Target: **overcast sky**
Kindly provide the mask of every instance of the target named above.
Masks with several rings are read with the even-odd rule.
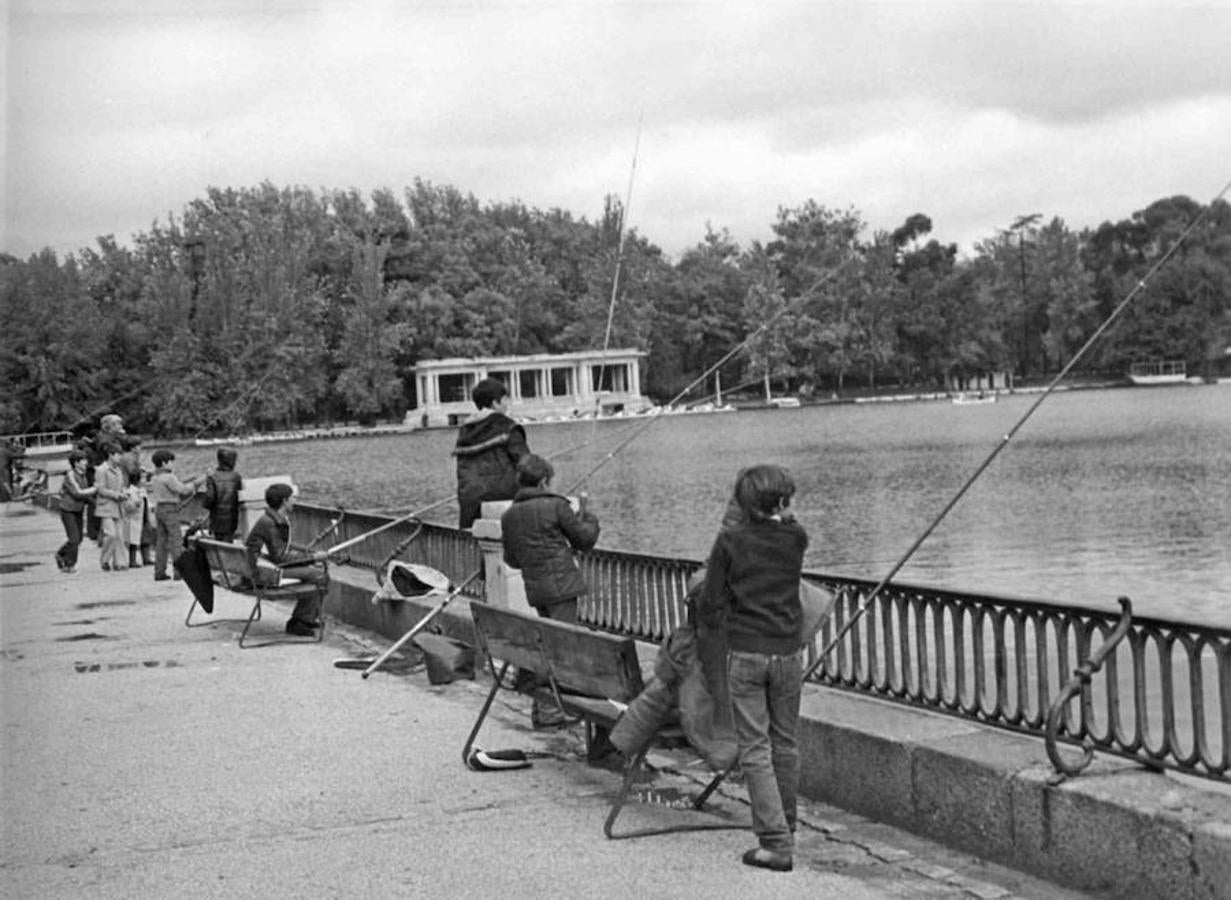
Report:
[[[812,200],[832,208],[857,208],[871,228],[892,229],[916,211],[932,217],[935,238],[967,248],[1029,212],[1061,217],[1074,229],[1126,217],[1156,199],[1181,193],[1206,204],[1231,180],[1231,0],[1135,2],[1131,0],[998,0],[665,2],[446,0],[0,0],[7,17],[3,249],[22,258],[48,245],[64,255],[111,233],[122,243],[217,187],[280,186],[403,190],[417,177],[492,201],[515,200],[596,220],[608,193],[624,199],[639,138],[629,224],[674,257],[703,238],[707,223],[744,243],[767,239],[778,210]]]

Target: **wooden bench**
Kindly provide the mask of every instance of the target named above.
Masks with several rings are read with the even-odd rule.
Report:
[[[254,643],[244,644],[251,626],[262,619],[262,602],[269,600],[298,600],[321,590],[316,585],[296,580],[274,586],[261,584],[262,577],[269,577],[263,570],[259,577],[250,562],[243,544],[223,542],[198,536],[194,542],[203,550],[216,583],[230,592],[250,598],[253,604],[246,619],[214,619],[193,622],[192,617],[199,604],[195,595],[184,624],[189,627],[198,627],[228,621],[245,623],[239,639],[239,646],[244,649],[282,643],[318,643],[322,641],[325,629],[323,616],[315,637],[286,636]]]
[[[472,751],[479,731],[510,666],[533,672],[549,683],[541,695],[555,703],[567,717],[584,722],[588,756],[599,727],[611,729],[626,705],[642,691],[643,680],[634,639],[529,615],[475,601],[470,604],[480,649],[490,665],[494,681],[462,751],[463,761],[470,768]],[[604,833],[610,840],[681,831],[747,828],[743,825],[709,823],[646,828],[615,835],[614,826],[653,743],[667,742],[677,747],[685,742],[683,732],[676,726],[664,727],[628,761],[622,783],[604,824]],[[726,776],[726,771],[718,773],[692,802],[691,808],[699,811]]]

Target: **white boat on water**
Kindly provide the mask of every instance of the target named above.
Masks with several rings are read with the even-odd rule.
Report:
[[[1128,377],[1134,385],[1149,386],[1186,383],[1187,379],[1185,360],[1154,360],[1142,362],[1132,363]]]
[[[954,404],[961,405],[969,405],[993,403],[996,402],[997,396],[993,393],[986,393],[981,391],[976,393],[969,393],[965,392],[953,395],[951,399]]]
[[[783,397],[771,397],[767,402],[769,406],[780,409],[796,409],[801,407],[801,402],[798,398],[782,396]]]

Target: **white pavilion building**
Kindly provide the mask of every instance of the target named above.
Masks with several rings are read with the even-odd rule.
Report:
[[[418,406],[406,414],[405,424],[420,427],[457,426],[476,411],[470,393],[477,382],[487,377],[500,379],[510,390],[510,415],[522,421],[556,421],[575,418],[641,413],[653,406],[641,393],[639,365],[646,352],[633,349],[614,349],[605,351],[585,351],[561,354],[462,358],[423,361],[414,367]]]

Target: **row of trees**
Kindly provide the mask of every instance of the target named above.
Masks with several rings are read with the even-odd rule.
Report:
[[[650,396],[667,401],[744,341],[748,344],[720,370],[726,386],[773,378],[780,389],[810,386],[831,393],[880,384],[939,387],[948,379],[1001,370],[1026,379],[1058,370],[1204,210],[1186,196],[1162,199],[1122,221],[1075,233],[1060,218],[1022,217],[976,245],[969,259],[931,237],[931,219],[918,213],[891,232],[871,232],[855,209],[835,210],[812,201],[779,210],[770,240],[742,247],[724,230],[712,230],[674,262],[634,229],[620,242],[621,205],[609,197],[597,222],[514,203],[483,203],[455,189],[418,181],[403,194],[277,188],[214,189],[122,247],[111,236],[62,260],[49,249],[23,260],[0,255],[0,365],[8,388],[0,402],[0,431],[64,429],[107,408],[122,411],[134,428],[166,435],[225,433],[339,419],[398,417],[415,404],[412,368],[419,359],[557,351],[634,346],[649,352],[643,381]],[[1194,372],[1223,355],[1231,340],[1231,208],[1219,199],[1089,357],[1089,367],[1121,373],[1134,358],[1185,358]]]

